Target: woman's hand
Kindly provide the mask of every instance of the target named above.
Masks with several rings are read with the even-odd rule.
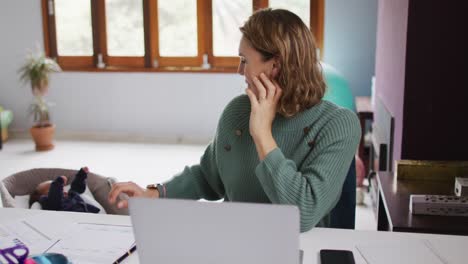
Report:
[[[258,92],[258,98],[250,89],[246,89],[246,92],[250,100],[251,106],[251,110],[249,126],[250,126],[249,131],[256,145],[260,160],[263,160],[266,155],[272,150],[277,147],[272,135],[272,124],[277,112],[277,106],[282,94],[282,91],[277,82],[268,78],[264,73],[260,73],[260,79],[255,77],[253,80]]]
[[[271,80],[263,73],[260,73],[260,80],[255,76],[253,80],[258,92],[258,98],[250,89],[246,89],[246,92],[249,97],[251,104],[250,127],[250,133],[253,138],[257,139],[265,136],[271,134],[271,127],[277,111],[277,105],[282,93],[282,90],[276,82]]]
[[[131,197],[136,197],[159,198],[159,192],[155,189],[145,189],[139,186],[133,182],[123,182],[121,183],[116,183],[112,185],[112,188],[108,195],[108,199],[111,204],[115,203],[120,193],[124,193]],[[128,208],[128,200],[120,200],[117,205],[118,208]]]

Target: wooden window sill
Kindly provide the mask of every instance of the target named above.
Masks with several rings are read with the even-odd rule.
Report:
[[[121,67],[109,66],[105,68],[85,67],[73,67],[67,66],[69,67],[62,67],[63,72],[160,72],[183,73],[237,73],[238,67],[213,67],[209,69],[204,69],[200,67],[170,67],[166,66],[166,67],[151,68],[129,67]]]

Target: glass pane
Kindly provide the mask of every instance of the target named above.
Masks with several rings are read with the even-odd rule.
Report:
[[[158,0],[158,11],[159,33],[159,48],[160,56],[167,57],[193,57],[198,55],[197,32],[197,13],[196,0]]]
[[[108,54],[111,56],[144,56],[145,51],[144,46],[143,12],[143,5],[142,0],[106,0],[106,18],[107,44]]]
[[[90,0],[55,0],[55,15],[56,23],[57,45],[58,54],[64,56],[89,56],[93,55],[92,25]]]
[[[238,52],[239,42],[242,35],[239,29],[245,22],[252,13],[252,1],[240,0],[213,0],[213,44],[213,52],[214,56],[238,56]]]
[[[309,29],[310,27],[310,0],[269,0],[269,6],[273,8],[279,8],[286,9],[298,15],[307,26]]]

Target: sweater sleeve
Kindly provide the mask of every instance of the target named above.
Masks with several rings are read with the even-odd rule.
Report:
[[[257,165],[255,173],[271,202],[278,204],[290,204],[298,206],[300,210],[301,232],[307,231],[316,225],[332,210],[339,198],[346,175],[356,151],[359,141],[361,132],[359,122],[354,112],[347,111],[338,111],[336,116],[325,125],[316,137],[314,146],[298,170],[296,163],[285,157],[281,149],[277,148],[269,153],[264,160]],[[310,148],[305,141],[303,147]]]
[[[199,200],[197,199],[218,200],[224,197],[224,188],[221,182],[216,161],[216,137],[207,147],[200,160],[199,164],[191,166],[186,166],[183,171],[175,176],[169,181],[164,184],[166,188],[166,197],[169,198],[190,199]]]
[[[218,135],[225,129],[223,125],[227,117],[232,115],[234,110],[247,108],[243,111],[250,111],[250,108],[245,107],[250,105],[248,96],[238,96],[232,100],[224,109],[219,120],[214,139],[212,141],[207,147],[200,160],[199,164],[191,166],[186,166],[183,171],[164,184],[166,188],[166,197],[169,198],[192,199],[196,200],[200,199],[213,200],[218,200],[224,198],[225,194],[225,190],[219,174],[219,170],[217,164],[218,157],[216,151],[217,147],[216,145],[219,137]]]

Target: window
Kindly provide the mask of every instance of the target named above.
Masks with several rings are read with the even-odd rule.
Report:
[[[241,34],[238,29],[255,10],[268,7],[289,9],[301,17],[314,33],[320,50],[323,46],[323,22],[324,0],[131,0],[42,0],[43,25],[46,54],[57,59],[64,70],[94,71],[187,71],[210,72],[236,72],[239,60],[237,53]]]
[[[143,57],[145,53],[144,46],[144,30],[143,17],[142,0],[106,0],[105,5],[106,14],[107,50],[109,56],[130,56]]]
[[[56,1],[55,9],[57,44],[57,53],[62,56],[92,56],[93,52],[92,40],[91,9],[90,2],[88,1],[83,2],[79,1]]]
[[[197,34],[197,9],[196,2],[192,0],[158,0],[158,24],[160,55],[166,57],[196,57],[198,53]]]
[[[229,1],[223,0],[212,0],[212,17],[213,25],[212,29],[213,33],[213,56],[226,57],[233,56],[237,56],[238,52],[238,47],[241,37],[241,33],[239,29],[252,13],[253,7],[251,1],[239,0],[233,0]]]

